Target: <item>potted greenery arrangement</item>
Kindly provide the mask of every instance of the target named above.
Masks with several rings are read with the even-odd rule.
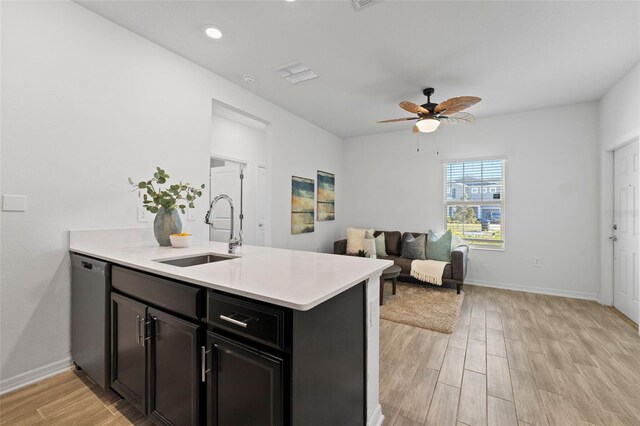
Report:
[[[160,246],[171,246],[170,235],[182,233],[182,223],[177,208],[184,214],[186,208],[195,208],[194,200],[202,196],[202,191],[205,187],[204,183],[198,188],[193,187],[188,183],[182,183],[174,184],[164,188],[158,186],[166,183],[170,176],[161,168],[157,167],[152,179],[135,183],[131,178],[127,179],[132,186],[133,191],[138,191],[138,195],[143,197],[143,207],[148,211],[156,214],[154,222],[154,235]]]

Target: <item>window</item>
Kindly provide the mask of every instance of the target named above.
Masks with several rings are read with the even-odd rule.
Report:
[[[444,163],[444,205],[446,221],[446,228],[462,238],[472,247],[496,249],[504,248],[504,223],[505,213],[504,209],[505,197],[504,192],[505,182],[504,177],[505,161],[500,159]]]

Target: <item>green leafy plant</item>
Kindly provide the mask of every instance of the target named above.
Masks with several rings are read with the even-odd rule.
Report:
[[[170,176],[161,168],[157,167],[152,179],[136,183],[129,177],[128,181],[132,186],[132,191],[138,191],[138,195],[143,197],[143,207],[151,213],[157,213],[162,206],[167,210],[178,208],[184,215],[186,207],[195,208],[194,201],[198,198],[202,196],[202,189],[206,188],[204,183],[199,188],[193,187],[188,183],[178,182],[162,189],[159,185],[166,184]]]
[[[364,250],[360,250],[357,252],[357,256],[362,257],[366,257],[368,253]]]

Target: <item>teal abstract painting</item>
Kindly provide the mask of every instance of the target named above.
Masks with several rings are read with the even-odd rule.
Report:
[[[314,232],[314,226],[315,210],[314,202],[315,184],[314,180],[295,176],[292,176],[291,209],[291,234],[297,234]]]

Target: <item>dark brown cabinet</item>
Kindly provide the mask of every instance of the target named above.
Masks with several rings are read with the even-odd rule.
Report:
[[[284,395],[283,384],[283,359],[241,344],[211,332],[207,335],[207,364],[208,368],[207,377],[208,388],[207,401],[209,425],[216,426],[275,426],[283,424]]]
[[[199,349],[201,345],[199,336],[202,330],[202,326],[141,303],[120,294],[112,293],[112,387],[140,411],[148,415],[153,422],[160,425],[195,426],[200,425],[200,391],[201,387],[200,374],[201,357]]]
[[[200,397],[200,352],[198,348],[200,326],[156,309],[148,308],[151,337],[150,342],[149,391],[149,416],[156,424],[177,425],[199,425]]]
[[[276,426],[331,425],[360,426],[365,424],[366,370],[366,329],[365,318],[366,294],[364,285],[357,285],[306,311],[298,311],[247,298],[198,287],[114,265],[112,269],[111,318],[111,357],[112,387],[157,425],[196,426]]]
[[[118,294],[112,293],[111,298],[112,361],[112,387],[140,411],[146,414],[146,356],[144,327],[147,309],[145,305]]]

